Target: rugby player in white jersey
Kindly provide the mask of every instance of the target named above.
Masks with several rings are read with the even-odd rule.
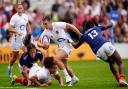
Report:
[[[24,47],[23,42],[24,37],[27,35],[31,35],[31,28],[28,20],[28,16],[25,14],[24,13],[24,9],[22,4],[20,3],[18,4],[17,5],[17,13],[14,14],[11,18],[9,25],[9,31],[13,33],[13,35],[11,39],[12,54],[12,58],[10,60],[8,68],[8,74],[9,78],[12,78],[12,69],[13,65],[16,60],[17,58],[18,60],[19,54],[19,50]]]
[[[54,58],[54,59],[56,62],[56,63],[60,69],[61,70],[62,70],[66,79],[66,83],[70,83],[68,84],[71,85],[71,86],[77,82],[78,82],[79,79],[73,74],[73,72],[67,62],[67,59],[66,58],[71,54],[72,50],[72,45],[67,41],[72,39],[67,35],[67,34],[66,30],[69,29],[73,30],[76,34],[77,33],[78,36],[81,36],[81,34],[79,30],[73,25],[68,23],[62,22],[52,22],[50,17],[48,16],[46,16],[43,20],[43,25],[45,28],[45,29],[42,34],[40,38],[39,37],[38,46],[43,48],[46,49],[47,47],[47,45],[43,44],[41,43],[43,42],[41,42],[44,37],[47,37],[54,41],[58,46],[57,52]]]
[[[54,57],[47,57],[45,58],[43,54],[42,52],[41,54],[41,51],[37,49],[36,48],[34,44],[30,43],[27,47],[27,52],[23,53],[19,61],[19,67],[23,76],[23,78],[18,78],[15,76],[13,76],[12,83],[13,86],[15,82],[20,83],[24,85],[31,86],[29,85],[33,85],[34,82],[34,85],[41,86],[47,86],[51,85],[52,82],[51,79],[52,76],[55,77],[56,81],[57,79],[58,81],[60,85],[60,86],[64,86],[63,81],[63,80],[59,74],[58,70],[57,72],[57,67],[53,58]],[[41,65],[45,65],[42,67],[38,66],[37,61],[40,60]]]

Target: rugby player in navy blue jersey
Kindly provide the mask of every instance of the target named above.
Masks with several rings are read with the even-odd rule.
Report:
[[[92,50],[96,55],[96,56],[105,61],[109,63],[110,68],[112,72],[119,84],[119,86],[127,87],[128,85],[125,79],[124,72],[124,66],[122,62],[122,60],[119,54],[113,45],[107,40],[106,39],[102,34],[102,30],[103,31],[107,29],[112,27],[112,24],[111,24],[107,26],[98,26],[98,25],[94,19],[91,19],[85,23],[83,27],[84,29],[83,34],[80,38],[78,42],[75,43],[70,41],[70,44],[71,42],[74,48],[78,48],[81,44],[85,42],[88,43]],[[116,70],[115,66],[115,62],[118,66],[118,70]]]
[[[40,61],[42,65],[43,63],[44,56],[40,50],[37,50],[34,44],[30,43],[31,44],[28,44],[27,48],[27,52],[23,53],[19,61],[19,65],[22,73],[25,78],[27,79],[28,83],[28,85],[32,85],[31,84],[30,78],[35,75],[37,71],[39,68],[39,67],[36,62],[37,62],[39,58]],[[29,73],[28,71],[29,69]]]

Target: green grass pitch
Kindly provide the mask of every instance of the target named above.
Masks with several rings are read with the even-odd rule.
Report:
[[[114,78],[111,72],[110,72],[108,64],[102,61],[71,61],[73,62],[69,62],[69,63],[72,68],[74,72],[79,78],[80,79],[79,83],[74,86],[70,87],[64,86],[66,87],[62,87],[62,89],[128,89],[127,87],[121,88],[122,87],[118,87],[118,84]],[[53,83],[51,86],[47,87],[35,87],[33,86],[27,87],[20,84],[16,84],[13,86],[11,86],[10,81],[7,76],[7,66],[9,65],[5,64],[0,64],[0,89],[10,89],[8,88],[17,89],[60,89],[61,87],[59,86],[57,81],[53,78],[52,77]],[[16,63],[13,68],[13,73],[14,73],[18,76],[20,77],[21,75],[19,72],[18,66]],[[128,80],[128,60],[124,60],[126,61],[123,61],[125,65],[125,71],[127,82]]]

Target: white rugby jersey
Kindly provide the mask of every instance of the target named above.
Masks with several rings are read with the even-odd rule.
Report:
[[[44,67],[40,69],[37,73],[37,78],[38,78],[40,82],[44,83],[50,81],[52,76],[58,75],[60,73],[57,71],[53,72],[55,73],[50,73],[48,69]]]
[[[15,29],[20,31],[22,34],[26,35],[27,34],[26,27],[26,26],[28,22],[28,16],[25,14],[24,13],[20,16],[19,17],[18,13],[17,13],[13,15],[10,21],[10,25],[12,25]]]
[[[59,45],[57,46],[59,46],[66,44],[70,44],[68,43],[68,39],[70,39],[70,38],[65,31],[66,27],[66,23],[64,22],[53,22],[52,25],[53,29],[52,30],[46,29],[45,29],[41,35],[40,39],[41,38],[42,39],[45,35],[49,37],[51,39],[57,44]]]

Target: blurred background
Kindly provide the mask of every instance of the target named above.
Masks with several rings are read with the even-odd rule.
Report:
[[[32,31],[32,36],[34,37],[34,41],[36,42],[40,36],[43,30],[41,27],[41,21],[45,14],[46,15],[51,15],[53,21],[62,21],[74,24],[82,33],[83,28],[82,27],[84,23],[85,22],[90,18],[95,18],[98,22],[98,23],[102,25],[106,25],[112,22],[114,26],[110,29],[104,31],[103,34],[106,38],[114,44],[114,43],[123,44],[125,43],[126,48],[128,48],[126,45],[128,44],[128,0],[21,0],[23,3],[23,7],[24,5],[25,12],[29,17],[29,21],[31,25]],[[15,9],[16,8],[15,3],[16,5],[16,0],[0,0],[0,46],[5,46],[9,45],[10,40],[9,39],[12,34],[7,31],[8,29],[8,24],[12,15],[16,12]],[[69,30],[69,34],[71,35],[72,39],[77,40],[78,38],[75,34],[75,33]],[[79,51],[78,55],[82,53],[83,52]],[[118,47],[124,47],[124,45],[122,45]],[[124,50],[123,53],[121,54],[124,54]]]

